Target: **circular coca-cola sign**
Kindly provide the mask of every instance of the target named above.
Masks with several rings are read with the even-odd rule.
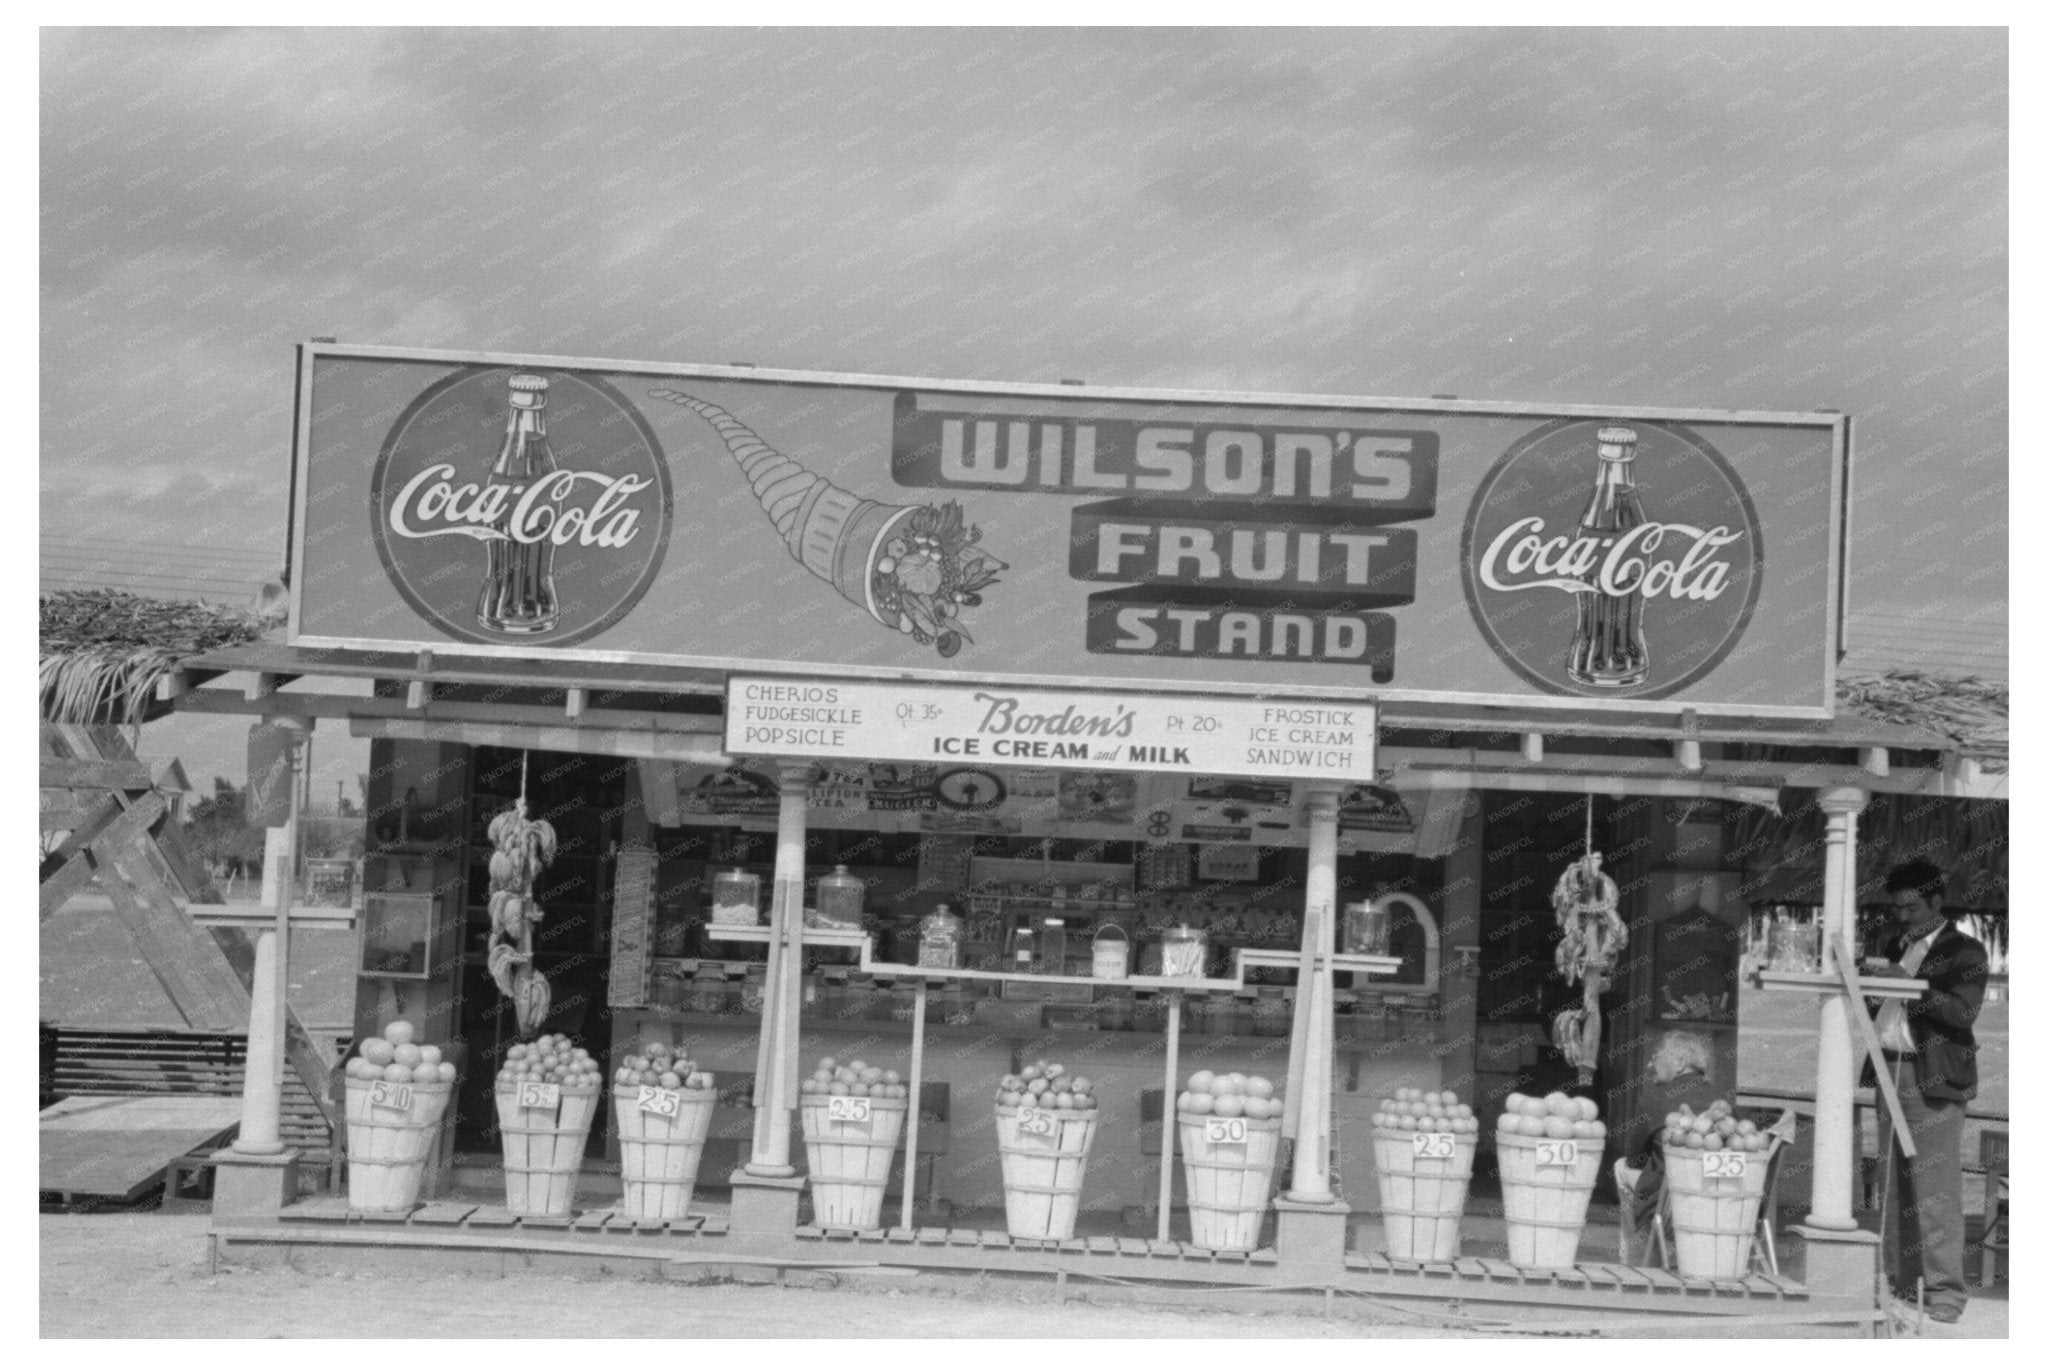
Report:
[[[1565,419],[1540,427],[1510,448],[1484,477],[1474,495],[1462,534],[1463,580],[1470,609],[1485,638],[1518,675],[1550,694],[1642,699],[1669,696],[1710,673],[1735,645],[1752,615],[1762,581],[1763,550],[1757,514],[1739,477],[1723,456],[1697,434],[1674,422]]]
[[[667,462],[653,431],[630,401],[601,379],[556,370],[493,367],[464,370],[425,389],[400,415],[385,439],[372,479],[372,533],[382,564],[405,601],[436,627],[458,640],[501,645],[561,646],[589,639],[615,624],[636,604],[659,572],[671,532],[672,496]]]

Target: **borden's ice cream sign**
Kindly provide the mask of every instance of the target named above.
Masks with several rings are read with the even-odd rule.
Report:
[[[752,372],[731,367],[615,364],[323,346],[306,348],[298,448],[293,639],[327,647],[410,648],[851,677],[956,679],[1320,698],[1426,699],[1797,715],[1828,714],[1837,631],[1846,422],[1829,414],[1719,416],[1648,409],[1528,410],[1501,405],[1161,394]]]

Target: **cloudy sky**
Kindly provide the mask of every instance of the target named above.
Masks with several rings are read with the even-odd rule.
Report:
[[[321,334],[357,342],[912,375],[1219,389],[1789,410],[1841,407],[1857,419],[1853,606],[1885,617],[2004,624],[2007,526],[2007,46],[2002,30],[1460,30],[1282,31],[45,30],[42,39],[40,497],[44,543],[217,546],[227,566],[281,543],[290,436],[292,342]]]

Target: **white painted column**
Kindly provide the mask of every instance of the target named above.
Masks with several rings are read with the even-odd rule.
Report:
[[[752,1153],[745,1171],[757,1177],[789,1177],[796,1173],[790,1159],[791,1123],[795,1102],[802,960],[803,903],[809,762],[789,761],[781,763],[777,845],[771,906],[769,955],[755,1086],[756,1109]]]
[[[1297,1115],[1292,1183],[1286,1198],[1301,1203],[1334,1203],[1331,1191],[1330,1134],[1333,1075],[1332,982],[1330,959],[1335,943],[1338,786],[1317,782],[1306,789],[1309,829],[1306,893],[1306,925],[1314,925],[1313,966],[1298,979],[1295,1042],[1301,1057],[1291,1060],[1290,1073],[1299,1076],[1285,1103]]]
[[[274,928],[264,927],[256,938],[240,1127],[232,1150],[249,1155],[280,1155],[285,1149],[280,1133],[282,1032],[269,1026],[277,1011],[278,936]]]
[[[274,923],[258,932],[252,973],[241,1124],[233,1150],[250,1155],[275,1155],[284,1152],[280,1123],[287,1012],[290,914],[300,806],[299,770],[310,720],[291,718],[277,721],[295,734],[288,815],[285,826],[265,829],[264,904],[274,910]]]
[[[1811,1213],[1805,1222],[1817,1228],[1849,1232],[1857,1227],[1852,1208],[1855,1119],[1854,1097],[1856,1056],[1852,1043],[1851,1003],[1844,990],[1825,994],[1820,1001],[1815,1098],[1814,1153]],[[1838,937],[1854,950],[1855,918],[1856,822],[1868,799],[1862,789],[1843,787],[1821,791],[1818,802],[1826,817],[1823,922],[1823,961],[1832,973],[1833,944]]]

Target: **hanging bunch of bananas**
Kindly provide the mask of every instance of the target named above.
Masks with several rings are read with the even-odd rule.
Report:
[[[521,1038],[532,1038],[547,1015],[552,1000],[547,978],[533,967],[532,927],[542,919],[542,911],[533,890],[535,878],[553,862],[557,845],[556,833],[547,821],[528,819],[524,798],[491,820],[487,830],[491,844],[489,917],[492,925],[487,967],[500,992],[512,1001]]]
[[[1567,983],[1584,983],[1581,1003],[1560,1013],[1552,1022],[1552,1040],[1568,1062],[1577,1067],[1582,1084],[1592,1084],[1602,1036],[1598,998],[1614,973],[1629,936],[1618,912],[1618,887],[1612,878],[1601,872],[1602,855],[1590,850],[1566,870],[1553,891],[1551,901],[1563,934],[1555,955],[1556,966]]]

